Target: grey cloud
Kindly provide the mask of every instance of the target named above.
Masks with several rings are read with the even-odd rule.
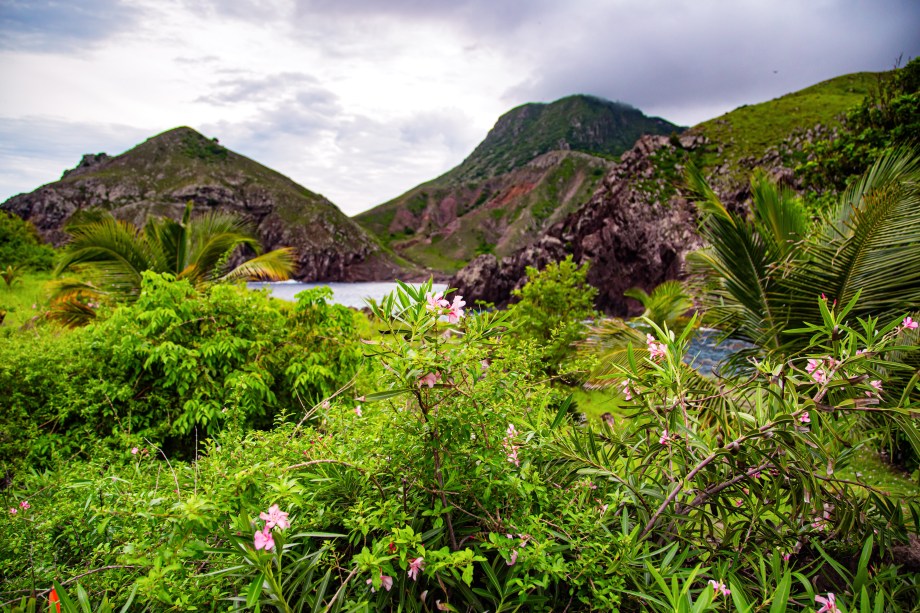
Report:
[[[319,81],[313,76],[303,73],[287,73],[253,76],[240,73],[236,76],[219,80],[213,86],[213,91],[199,97],[198,102],[218,104],[231,104],[243,102],[262,102],[296,97],[306,103],[313,105],[335,106],[337,98],[332,92],[319,86]]]
[[[920,4],[895,0],[875,3],[840,2],[832,3],[774,3],[769,6],[743,3],[717,5],[660,3],[646,11],[624,12],[611,11],[594,19],[590,28],[580,30],[576,45],[558,46],[540,55],[541,69],[507,90],[505,98],[509,105],[531,100],[550,100],[573,93],[589,93],[612,99],[621,98],[645,111],[678,113],[685,122],[696,111],[722,112],[740,104],[765,100],[847,72],[890,70],[899,54],[913,56],[920,52],[920,42],[915,29],[920,20]],[[573,24],[559,24],[562,29],[574,33]],[[669,12],[673,19],[660,19]],[[696,115],[696,120],[712,117]]]
[[[28,50],[38,52],[74,51],[93,46],[132,27],[142,19],[144,10],[135,6],[110,0],[87,0],[79,2],[62,2],[51,0],[0,0],[0,49]]]

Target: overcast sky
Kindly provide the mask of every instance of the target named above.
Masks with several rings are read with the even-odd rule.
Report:
[[[86,152],[117,154],[162,131],[185,124],[327,196],[349,215],[377,205],[455,166],[481,141],[500,115],[517,105],[583,93],[619,100],[682,125],[693,125],[747,103],[761,102],[844,73],[885,70],[920,53],[920,0],[903,0],[347,0],[0,0],[0,201],[57,179]]]

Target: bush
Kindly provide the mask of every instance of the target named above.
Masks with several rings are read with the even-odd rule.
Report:
[[[37,271],[44,271],[52,269],[55,253],[53,248],[42,243],[37,232],[32,224],[11,213],[0,211],[0,268],[21,266]]]
[[[558,374],[563,364],[574,352],[574,343],[584,338],[586,333],[583,321],[595,317],[594,302],[597,291],[587,283],[588,263],[577,266],[570,255],[564,261],[548,264],[542,271],[532,267],[526,269],[528,281],[522,288],[512,293],[520,300],[508,309],[515,326],[515,335],[523,341],[534,343],[534,362],[549,374]]]

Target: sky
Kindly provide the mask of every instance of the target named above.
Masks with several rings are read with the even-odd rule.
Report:
[[[526,102],[549,102],[578,92],[621,101],[680,125],[693,125],[743,105],[765,101],[838,75],[860,71],[883,71],[920,54],[920,2],[913,0],[284,0],[0,0],[0,201],[56,180],[86,153],[119,154],[150,137],[177,126],[188,126],[326,196],[349,216],[389,200],[459,164],[485,136],[501,114]]]

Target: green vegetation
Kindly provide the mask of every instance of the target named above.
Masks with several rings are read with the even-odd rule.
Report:
[[[52,248],[43,244],[39,238],[34,226],[18,217],[5,211],[0,211],[0,267],[22,267],[37,271],[50,270],[53,264],[54,252]]]
[[[818,123],[830,128],[840,126],[843,114],[860,103],[878,81],[879,75],[875,73],[854,73],[829,80],[764,103],[743,106],[722,116],[702,123],[694,127],[691,131],[705,136],[713,143],[723,148],[722,153],[706,162],[728,163],[734,170],[736,179],[741,179],[749,171],[737,162],[744,158],[760,158],[770,147],[778,147],[793,134],[811,129]]]
[[[5,313],[0,322],[0,336],[11,332],[15,329],[26,324],[35,318],[41,317],[46,307],[49,294],[48,284],[54,276],[47,272],[24,272],[12,286],[0,286],[0,313]]]
[[[832,193],[845,188],[857,176],[862,174],[883,152],[894,148],[916,146],[920,141],[920,57],[892,73],[880,75],[876,86],[872,88],[860,105],[849,109],[838,135],[830,139],[822,139],[807,143],[797,158],[799,164],[796,171],[809,188],[820,193]]]

